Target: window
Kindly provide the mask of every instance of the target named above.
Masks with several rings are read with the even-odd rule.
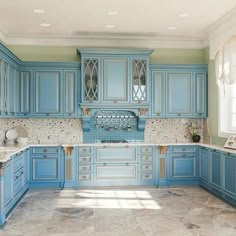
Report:
[[[219,117],[218,128],[220,137],[227,137],[232,134],[236,133],[236,38],[234,37],[227,41],[218,51],[216,55],[215,61],[216,71],[216,77],[217,83],[219,87],[218,99],[219,111]]]
[[[236,84],[226,84],[225,87],[220,87],[219,90],[219,136],[223,137],[227,137],[231,134],[232,136],[232,133],[236,133]]]

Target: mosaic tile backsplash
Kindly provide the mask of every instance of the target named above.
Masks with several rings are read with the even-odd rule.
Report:
[[[74,143],[83,143],[82,138],[83,140],[82,134],[81,119],[34,119],[28,118],[26,119],[0,119],[0,129],[4,131],[14,128],[18,126],[25,128],[27,130],[29,139],[29,143],[36,144],[41,144],[39,143],[48,144],[53,143],[57,144]]]
[[[60,144],[73,143],[94,142],[99,139],[107,139],[105,140],[114,139],[143,140],[147,143],[187,143],[192,142],[188,127],[192,122],[196,122],[200,127],[199,132],[202,138],[200,142],[205,143],[210,143],[210,139],[208,131],[207,119],[147,119],[145,127],[145,132],[116,130],[110,131],[95,128],[95,117],[91,121],[94,127],[90,132],[84,133],[84,142],[83,139],[83,133],[81,123],[81,119],[73,118],[75,119],[33,119],[29,118],[25,119],[4,119],[0,119],[0,130],[6,131],[18,126],[23,127],[27,130],[30,143],[35,144],[42,143],[47,144]]]
[[[199,127],[198,132],[201,137],[200,143],[210,143],[210,138],[209,134],[208,129],[207,119],[148,119],[146,122],[145,127],[145,131],[144,138],[146,143],[187,143],[192,142],[192,139],[189,130],[189,126],[193,123],[194,123]]]

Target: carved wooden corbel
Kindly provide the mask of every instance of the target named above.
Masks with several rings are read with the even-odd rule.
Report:
[[[166,146],[161,146],[163,145],[159,146],[159,150],[160,154],[166,154],[168,147]]]
[[[66,146],[63,148],[64,150],[65,155],[70,156],[72,153],[73,147],[71,146]]]

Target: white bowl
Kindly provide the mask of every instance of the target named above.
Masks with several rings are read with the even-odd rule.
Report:
[[[26,137],[18,137],[17,139],[17,143],[20,144],[28,144],[28,138]]]

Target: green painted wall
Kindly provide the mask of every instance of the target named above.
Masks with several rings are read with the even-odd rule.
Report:
[[[76,47],[69,47],[49,46],[7,46],[17,57],[23,61],[31,61],[52,62],[77,62],[80,60],[79,57],[76,52]]]
[[[151,54],[150,59],[150,63],[153,64],[203,64],[204,62],[204,54],[202,49],[157,49]]]
[[[80,60],[80,59],[76,52],[76,47],[62,47],[40,46],[8,46],[9,49],[18,57],[23,61],[45,61],[76,62]],[[156,49],[150,57],[150,63],[153,64],[203,64],[204,60],[203,56],[204,56],[202,49]]]

